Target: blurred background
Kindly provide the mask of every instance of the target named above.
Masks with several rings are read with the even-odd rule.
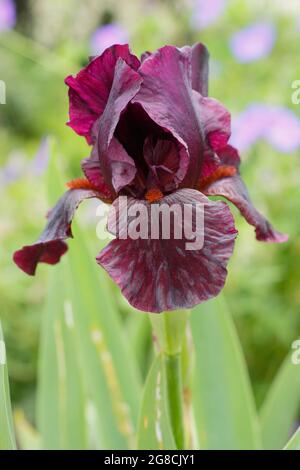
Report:
[[[88,155],[89,150],[85,142],[66,126],[68,103],[64,78],[86,64],[89,56],[101,53],[110,44],[130,42],[133,52],[140,54],[145,50],[151,51],[168,43],[180,46],[200,41],[205,43],[210,52],[210,96],[217,98],[232,112],[233,132],[231,141],[241,150],[243,176],[246,181],[255,204],[279,230],[289,233],[290,241],[282,246],[257,243],[253,231],[233,208],[239,233],[234,255],[229,264],[229,273],[224,295],[235,321],[245,354],[257,403],[261,404],[270,383],[282,360],[291,348],[291,344],[300,334],[300,240],[299,235],[300,187],[300,106],[292,103],[292,83],[300,77],[300,5],[298,0],[133,0],[129,1],[104,0],[0,0],[0,79],[6,84],[6,104],[0,104],[0,315],[6,340],[13,405],[24,409],[31,424],[35,422],[35,401],[40,328],[50,272],[57,268],[39,266],[37,277],[29,278],[16,268],[11,259],[14,250],[36,239],[43,228],[45,214],[49,205],[45,181],[53,142],[60,166],[67,180],[80,176],[80,160]],[[93,203],[86,202],[78,212],[77,219],[88,233],[93,257],[101,247],[95,231],[96,223]],[[119,304],[122,318],[125,323],[129,308],[115,289],[113,294]]]

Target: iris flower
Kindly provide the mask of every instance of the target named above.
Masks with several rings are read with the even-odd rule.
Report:
[[[75,76],[66,77],[66,83],[69,88],[70,112],[69,126],[80,136],[84,136],[91,148],[91,155],[81,163],[85,177],[68,182],[69,189],[49,213],[46,228],[36,243],[24,247],[14,254],[14,261],[26,273],[33,275],[39,262],[55,264],[67,250],[65,239],[72,237],[71,224],[77,205],[86,198],[95,198],[111,204],[121,212],[120,196],[126,196],[130,208],[141,202],[149,211],[152,203],[182,206],[186,204],[199,205],[204,208],[204,243],[202,249],[186,250],[186,237],[178,239],[173,235],[167,240],[160,236],[156,239],[124,239],[111,227],[116,236],[97,256],[97,263],[103,267],[117,284],[131,305],[143,311],[156,312],[192,307],[217,295],[224,286],[227,273],[226,267],[233,250],[237,233],[231,212],[226,202],[211,200],[207,196],[221,196],[235,204],[248,222],[255,227],[256,239],[268,242],[284,242],[288,237],[274,230],[270,224],[253,206],[240,175],[240,160],[237,150],[228,144],[230,133],[230,114],[217,100],[208,97],[208,51],[202,44],[180,48],[167,45],[153,53],[145,53],[140,60],[131,53],[127,45],[115,45],[105,50],[103,54],[95,58]],[[121,217],[123,226],[129,223],[127,219]],[[203,227],[196,227],[200,232]]]

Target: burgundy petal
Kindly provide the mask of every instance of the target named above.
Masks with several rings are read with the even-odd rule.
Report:
[[[116,45],[107,49],[98,57],[93,58],[89,64],[76,75],[76,77],[70,76],[66,78],[65,83],[69,86],[70,114],[70,120],[68,125],[74,129],[78,134],[86,137],[89,143],[92,143],[91,129],[93,125],[103,112],[108,99],[113,81],[116,64],[119,58],[123,59],[132,69],[137,70],[140,64],[138,58],[130,53],[128,45]]]
[[[226,108],[220,103],[217,100],[210,98],[199,97],[199,103],[201,122],[203,122],[204,131],[207,141],[207,142],[212,150],[217,152],[219,150],[225,147],[227,143],[230,136],[231,128],[231,119],[230,114]]]
[[[182,229],[183,225],[177,218],[171,218],[171,239],[163,239],[161,235],[162,227],[157,227],[160,232],[160,238],[137,239],[129,238],[124,239],[124,230],[130,230],[130,219],[124,211],[124,205],[127,201],[131,216],[133,211],[140,208],[141,203],[145,209],[144,222],[149,221],[150,208],[154,205],[131,198],[122,197],[115,201],[112,208],[116,209],[120,222],[118,231],[119,237],[111,242],[97,257],[97,261],[109,274],[118,285],[129,302],[135,307],[143,311],[158,312],[183,308],[190,308],[217,295],[224,285],[227,273],[226,266],[233,250],[234,242],[237,233],[230,210],[224,202],[217,202],[211,201],[198,191],[187,189],[182,189],[165,197],[160,202],[160,207],[164,205],[175,207],[182,213],[183,207],[187,205],[193,209],[193,228],[199,236],[203,235],[203,224],[195,225],[195,214],[204,211],[204,244],[202,248],[192,250],[186,248],[187,237],[183,236],[180,240],[174,237],[174,228]],[[116,233],[116,224],[110,213],[109,218],[109,230]]]
[[[150,170],[147,184],[148,188],[156,187],[160,188],[163,192],[168,192],[177,189],[185,176],[189,162],[188,156],[183,148],[179,146],[179,145],[175,139],[166,138],[156,139],[149,137],[145,139],[143,152],[144,158],[148,165]]]
[[[203,96],[208,96],[208,85],[209,63],[209,54],[207,49],[202,43],[198,43],[191,47],[189,46],[182,47],[181,50],[188,58],[190,62],[191,71],[192,77],[192,88],[197,91]]]
[[[99,192],[103,195],[103,198],[111,199],[111,200],[115,199],[116,195],[111,191],[110,187],[106,184],[103,176],[100,170],[100,164],[97,146],[94,146],[91,153],[90,157],[83,159],[81,163],[82,169],[86,177],[89,181],[93,185],[98,188]]]
[[[219,149],[217,153],[221,164],[224,165],[232,166],[238,169],[241,162],[239,154],[236,148],[230,145],[226,145],[226,146],[220,149]]]
[[[211,174],[215,172],[220,165],[221,164],[220,159],[216,153],[209,149],[206,149],[204,153],[203,160],[203,162],[201,170],[201,176],[200,181],[202,180],[201,179],[209,177]]]
[[[240,158],[238,152],[235,148],[230,145],[226,145],[216,153],[210,149],[207,148],[204,153],[203,164],[201,170],[201,176],[199,182],[199,187],[202,187],[204,182],[212,176],[217,176],[212,180],[219,179],[222,174],[223,173],[218,170],[230,167],[234,170],[236,168],[236,172],[232,172],[233,174],[238,171],[240,163]]]
[[[132,69],[120,58],[115,66],[115,74],[108,101],[105,109],[98,123],[98,147],[100,163],[100,167],[106,182],[112,186],[117,192],[133,180],[136,172],[134,162],[119,142],[113,136],[121,114],[131,100],[139,90],[142,80],[139,74]]]
[[[149,51],[146,51],[142,53],[141,56],[141,62],[145,62],[143,61],[145,60],[153,54]]]
[[[143,78],[143,82],[139,92],[132,101],[140,104],[154,121],[165,130],[169,132],[188,150],[190,157],[190,162],[188,171],[183,181],[183,185],[192,187],[196,185],[199,176],[204,146],[204,137],[198,110],[199,107],[198,102],[199,93],[192,89],[192,81],[189,56],[184,52],[172,46],[165,46],[153,54],[143,62],[139,70]]]
[[[236,176],[221,179],[216,181],[205,189],[205,194],[211,196],[222,196],[226,198],[234,204],[235,204],[247,221],[247,222],[255,227],[256,236],[257,240],[268,242],[275,242],[280,243],[288,240],[288,235],[276,231],[272,226],[256,209],[251,202],[247,189],[239,174],[235,175]]]
[[[136,169],[134,161],[127,153],[123,146],[119,142],[116,138],[113,137],[106,152],[100,156],[103,160],[102,165],[102,169],[105,176],[106,181],[110,181],[112,186],[113,190],[117,193],[123,188],[128,185],[132,182],[136,174]]]
[[[71,224],[75,211],[82,200],[99,196],[98,192],[90,190],[69,190],[62,196],[54,208],[49,212],[47,224],[43,232],[37,242],[31,245],[25,246],[21,249],[15,252],[13,256],[14,262],[26,273],[34,276],[38,262],[42,262],[50,264],[55,264],[59,262],[60,258],[67,250],[67,245],[63,240],[67,238],[72,237]]]

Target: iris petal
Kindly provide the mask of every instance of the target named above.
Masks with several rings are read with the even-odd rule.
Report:
[[[116,45],[107,49],[98,57],[93,58],[90,63],[75,76],[68,76],[64,82],[69,86],[70,116],[70,120],[68,124],[78,134],[86,137],[88,143],[92,143],[91,130],[95,122],[103,112],[105,108],[111,89],[114,77],[115,69],[116,64],[119,58],[123,59],[132,69],[137,70],[140,64],[140,62],[137,57],[130,53],[128,45]]]
[[[208,96],[208,80],[209,68],[208,64],[209,60],[209,54],[207,49],[202,43],[198,43],[190,47],[191,46],[186,46],[180,49],[188,58],[190,63],[191,72],[192,78],[192,88],[198,92],[203,96]]]
[[[215,182],[207,188],[205,190],[205,194],[211,196],[223,196],[234,204],[245,218],[247,222],[255,227],[256,236],[257,240],[268,242],[282,243],[288,240],[288,236],[277,231],[271,225],[256,209],[253,205],[250,198],[246,187],[239,174],[232,177],[223,178]]]
[[[193,206],[193,211],[204,211],[204,244],[201,249],[189,250],[186,247],[187,238],[176,239],[174,235],[176,227],[182,229],[181,222],[171,218],[170,239],[160,239],[124,238],[124,231],[129,228],[129,220],[124,211],[124,202],[117,200],[113,203],[114,208],[118,207],[120,224],[116,233],[116,218],[109,216],[108,230],[119,235],[97,256],[97,261],[108,273],[120,288],[123,294],[134,307],[144,311],[155,312],[184,308],[190,308],[215,296],[219,293],[225,282],[227,274],[226,265],[233,251],[234,241],[237,234],[230,210],[224,202],[217,202],[211,201],[198,191],[187,189],[182,189],[163,198],[160,203],[172,207],[175,203],[181,212],[186,204]],[[128,198],[128,206],[131,212],[139,202],[132,198]],[[203,235],[203,224],[199,226],[193,226],[199,236]],[[152,205],[145,201],[141,202],[148,212]],[[148,221],[150,216],[145,216]]]
[[[216,100],[211,98],[205,98],[198,95],[197,99],[199,104],[199,112],[202,124],[203,122],[204,131],[207,141],[211,149],[216,152],[225,147],[230,136],[231,119],[230,114],[224,106]]]
[[[94,146],[91,153],[90,157],[86,158],[82,160],[81,165],[83,171],[86,177],[92,185],[98,188],[100,193],[103,194],[103,199],[107,198],[113,200],[116,196],[111,190],[105,182],[104,177],[100,170],[100,165],[98,152],[96,147]]]
[[[140,104],[152,119],[165,130],[169,132],[185,147],[189,154],[190,158],[189,168],[183,182],[184,186],[194,187],[199,177],[204,147],[204,137],[198,111],[198,104],[195,98],[192,86],[192,78],[190,58],[186,53],[172,46],[165,46],[146,59],[142,64],[139,71],[143,78],[143,82],[139,91],[133,101]]]
[[[98,123],[98,145],[100,168],[107,184],[112,186],[116,193],[132,181],[136,172],[134,161],[129,155],[117,139],[113,137],[117,125],[121,114],[128,104],[138,91],[142,80],[139,74],[132,69],[120,58],[116,65],[115,74],[108,101],[105,109]]]
[[[69,190],[61,197],[54,208],[49,212],[46,227],[36,243],[25,246],[21,249],[15,252],[13,256],[14,262],[25,272],[30,275],[34,275],[38,263],[42,262],[50,264],[56,264],[67,250],[67,246],[64,240],[72,236],[71,223],[76,209],[83,200],[88,198],[99,197],[99,193],[92,190],[79,190]]]

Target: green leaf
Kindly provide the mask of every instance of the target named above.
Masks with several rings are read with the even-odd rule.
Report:
[[[21,450],[41,450],[41,442],[40,437],[36,430],[28,421],[22,409],[17,408],[14,412],[14,420],[16,432],[17,439],[19,446]]]
[[[126,340],[126,335],[110,289],[108,276],[97,264],[88,247],[87,238],[73,223],[72,228],[75,240],[69,240],[69,251],[63,258],[59,266],[55,266],[54,285],[50,292],[42,342],[42,357],[40,371],[40,430],[42,434],[43,442],[52,448],[83,448],[87,445],[92,448],[119,449],[133,448],[139,407],[140,387],[140,377],[136,360]],[[59,194],[57,188],[61,187],[59,180],[59,162],[54,154],[48,177],[49,196],[52,205]],[[80,436],[76,431],[79,427],[84,430]]]
[[[280,368],[271,386],[260,411],[260,415],[263,444],[264,448],[269,449],[282,449],[289,437],[292,428],[298,416],[300,405],[300,366],[293,364],[290,353]]]
[[[38,409],[37,413],[38,427],[41,436],[43,449],[84,449],[88,446],[86,433],[82,378],[80,372],[73,331],[68,326],[68,307],[63,290],[64,278],[63,266],[59,266],[51,274],[51,279],[46,307],[44,314],[41,339],[41,346],[39,370],[38,399]]]
[[[195,372],[193,392],[193,404],[200,448],[205,449],[231,449],[235,450],[242,449],[256,449],[260,447],[260,440],[257,415],[245,362],[235,328],[229,312],[225,309],[224,301],[219,297],[196,307],[192,312],[191,319],[191,326],[195,349]]]
[[[11,403],[10,398],[8,376],[7,369],[6,356],[5,345],[2,331],[1,322],[0,324],[0,450],[12,450],[16,449],[16,444],[12,416]]]
[[[49,150],[50,158],[48,167],[45,179],[48,202],[50,207],[52,207],[67,189],[65,185],[64,176],[61,166],[62,166],[60,157],[59,152],[59,145],[57,141],[53,136],[48,137],[49,141]]]
[[[138,428],[138,449],[155,450],[164,450],[162,449],[172,450],[177,449],[172,432],[167,407],[166,380],[163,365],[162,357],[160,354],[155,360],[151,368],[146,381],[143,395]]]
[[[284,450],[300,450],[300,428],[299,426],[297,430],[284,448]]]
[[[139,312],[134,309],[128,310],[128,316],[125,324],[129,341],[130,348],[139,365],[139,368],[143,378],[145,378],[147,374],[148,366],[152,364],[153,357],[153,345],[151,327],[150,321],[147,314],[143,312]]]
[[[135,446],[133,439],[135,432],[139,408],[140,386],[140,377],[136,358],[133,355],[125,335],[115,303],[108,285],[109,280],[106,274],[96,263],[87,246],[81,231],[76,227],[74,231],[74,240],[67,256],[69,275],[65,277],[68,281],[69,301],[73,308],[75,327],[79,333],[78,350],[82,363],[82,373],[84,374],[90,397],[97,415],[105,448],[126,448]]]

